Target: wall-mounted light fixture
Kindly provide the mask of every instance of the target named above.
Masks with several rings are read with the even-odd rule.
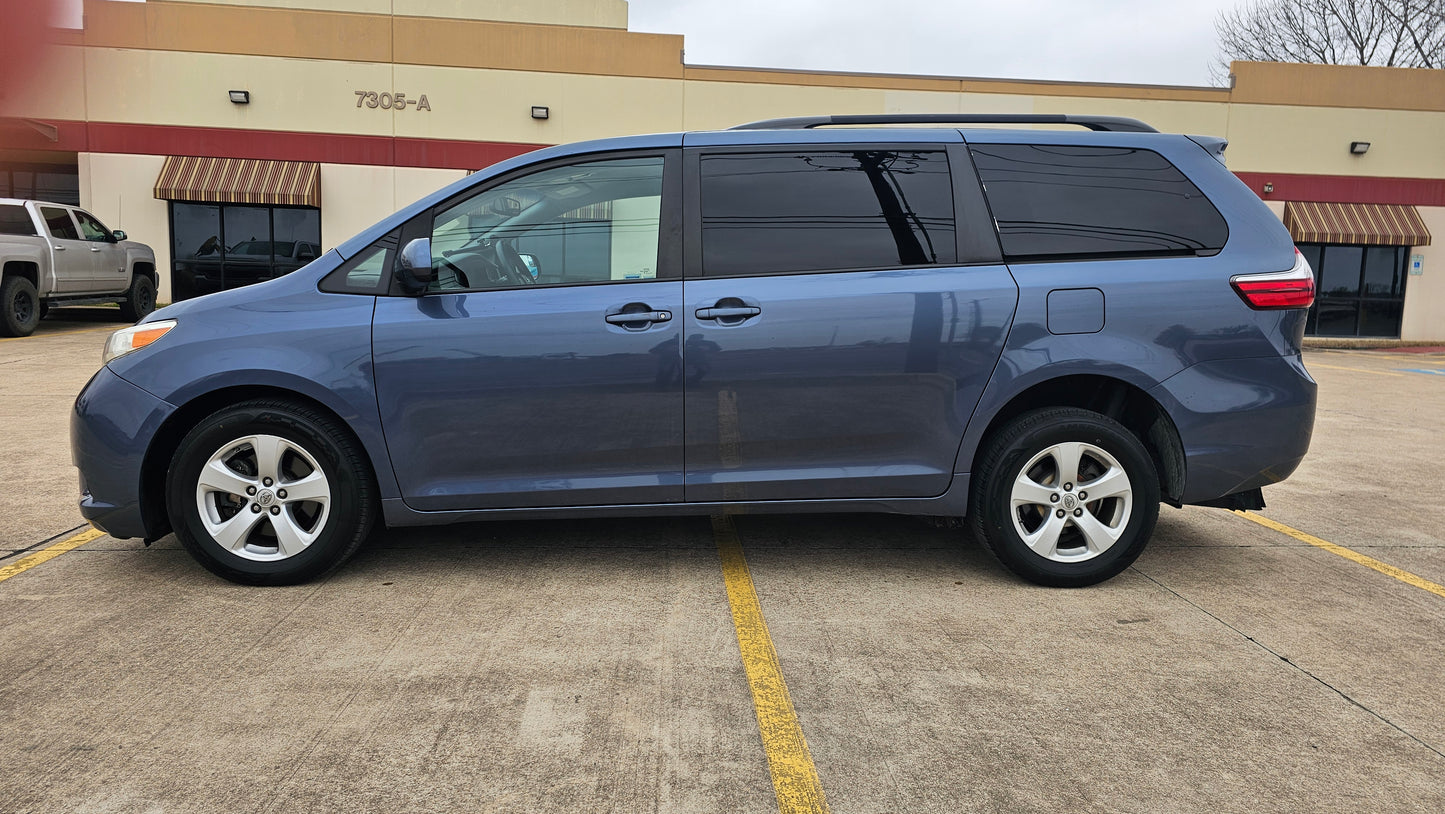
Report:
[[[531,106],[531,118],[539,120],[544,120],[549,119],[550,112],[548,106]]]
[[[230,101],[235,104],[249,104],[250,100],[250,95],[248,90],[231,90],[228,92]]]
[[[1263,192],[1267,194],[1272,193],[1274,189],[1274,185],[1270,182],[1266,182],[1263,186]]]
[[[1370,142],[1358,141],[1352,141],[1350,144],[1350,153],[1356,155],[1364,155],[1370,149]]]

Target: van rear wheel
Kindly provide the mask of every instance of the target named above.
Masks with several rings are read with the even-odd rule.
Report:
[[[1160,492],[1156,469],[1146,448],[1128,429],[1104,415],[1077,408],[1049,408],[1026,413],[1010,421],[988,441],[972,485],[970,515],[975,530],[1006,568],[1030,582],[1053,587],[1079,587],[1097,583],[1117,575],[1136,560],[1151,537],[1157,517]]]

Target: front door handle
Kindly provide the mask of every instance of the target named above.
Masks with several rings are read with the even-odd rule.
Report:
[[[639,330],[653,323],[670,321],[673,315],[667,311],[637,311],[613,314],[605,316],[605,321],[610,324],[617,325],[629,330]]]
[[[750,306],[741,306],[739,307],[716,307],[699,309],[694,313],[699,320],[726,320],[752,317],[761,314],[761,308]]]
[[[99,247],[92,247],[91,246],[90,251],[95,252],[99,252],[103,250]]]
[[[63,251],[67,248],[62,245],[56,245],[52,245],[53,250],[58,251]]]

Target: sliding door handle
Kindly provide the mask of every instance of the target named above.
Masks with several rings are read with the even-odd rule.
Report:
[[[761,313],[761,308],[750,306],[742,306],[738,307],[716,307],[699,309],[694,313],[699,320],[724,320],[746,318],[756,316]]]

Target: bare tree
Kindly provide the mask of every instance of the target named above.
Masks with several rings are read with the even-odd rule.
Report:
[[[1220,42],[1218,61],[1211,69],[1217,80],[1227,78],[1231,60],[1437,68],[1445,68],[1445,0],[1250,0],[1231,11],[1221,12],[1214,23]]]

